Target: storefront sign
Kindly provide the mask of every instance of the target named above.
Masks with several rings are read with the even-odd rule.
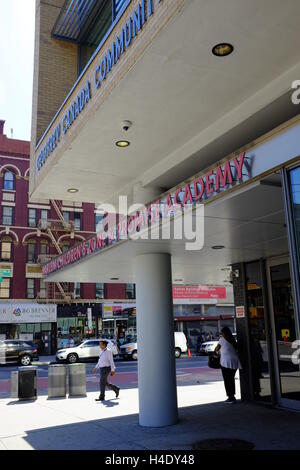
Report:
[[[95,92],[100,89],[103,83],[109,76],[112,70],[119,61],[122,55],[126,53],[135,38],[143,28],[155,12],[155,5],[163,4],[163,0],[141,0],[121,29],[120,33],[114,40],[108,49],[104,52],[95,69],[94,76],[94,82],[93,84],[88,81],[84,84],[71,105],[65,113],[61,122],[57,125],[41,151],[39,152],[36,163],[36,171],[39,172],[46,162],[48,158],[60,144],[62,135],[64,136],[92,98]]]
[[[107,319],[109,318],[110,319],[118,317],[126,317],[134,315],[136,315],[136,308],[135,304],[104,304],[103,307],[103,312],[102,317]]]
[[[25,304],[9,303],[10,304],[0,303],[0,324],[7,323],[7,324],[14,323],[12,324],[35,323],[52,323],[57,321],[57,305],[28,304],[24,303]]]
[[[237,306],[236,309],[236,318],[245,318],[245,307],[243,306]]]
[[[251,177],[251,158],[248,162],[244,151],[243,153],[207,172],[200,176],[196,177],[184,186],[179,187],[156,201],[151,203],[142,211],[136,211],[135,214],[124,218],[118,225],[106,232],[104,231],[98,233],[91,238],[82,242],[53,260],[43,266],[43,275],[46,276],[102,250],[125,239],[132,238],[136,235],[145,230],[149,230],[151,227],[159,225],[162,219],[169,218],[182,211],[187,206],[193,207],[247,180]]]
[[[173,299],[226,299],[226,287],[202,286],[173,286]]]

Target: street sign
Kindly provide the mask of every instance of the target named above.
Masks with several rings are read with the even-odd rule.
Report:
[[[245,307],[243,306],[237,306],[236,309],[236,318],[245,318]]]

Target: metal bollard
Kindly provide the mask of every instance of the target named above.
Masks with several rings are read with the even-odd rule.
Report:
[[[48,398],[57,398],[61,397],[65,398],[67,389],[67,371],[65,365],[53,364],[55,365],[49,365],[48,370]]]
[[[37,373],[38,367],[30,366],[32,367],[18,367],[18,396],[19,400],[37,400]]]
[[[69,397],[74,396],[86,396],[86,368],[85,364],[72,364],[70,365],[69,366]]]

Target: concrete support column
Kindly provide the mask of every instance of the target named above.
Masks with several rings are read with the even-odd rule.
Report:
[[[138,256],[135,260],[136,285],[137,324],[138,346],[138,373],[139,395],[139,422],[141,426],[158,427],[172,425],[177,423],[178,417],[175,354],[173,316],[171,260],[170,254],[147,254]]]

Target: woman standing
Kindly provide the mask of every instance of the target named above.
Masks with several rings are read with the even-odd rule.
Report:
[[[225,403],[236,403],[235,392],[235,374],[237,370],[242,368],[240,362],[237,351],[237,344],[235,339],[232,334],[231,330],[227,327],[224,327],[221,331],[221,336],[215,351],[216,352],[220,351],[221,356],[220,361],[221,368],[225,387],[228,398]]]

